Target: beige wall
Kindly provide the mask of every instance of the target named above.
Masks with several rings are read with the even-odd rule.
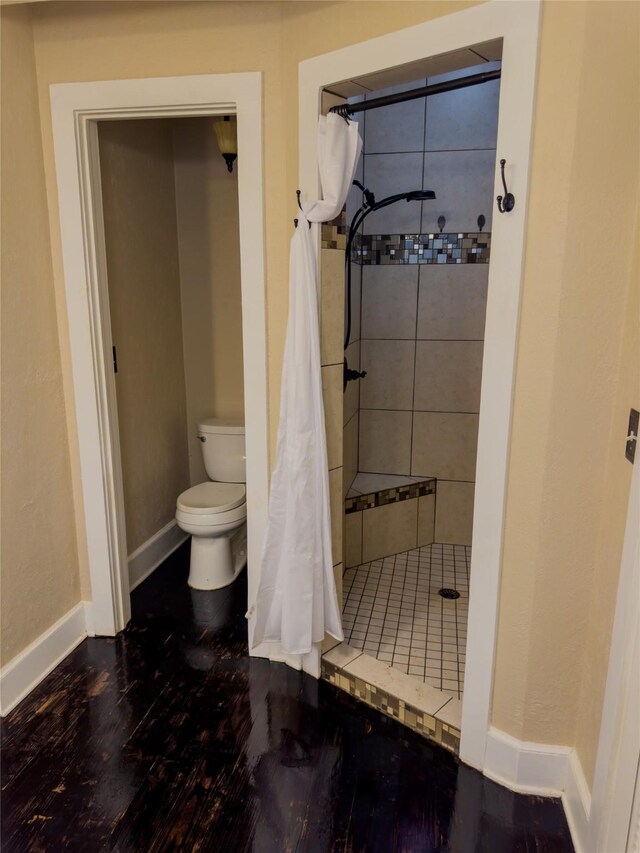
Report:
[[[238,204],[237,167],[230,174],[216,144],[211,118],[186,118],[173,121],[174,163],[179,255],[190,477],[192,486],[207,479],[196,426],[206,417],[238,418],[244,415],[244,400]]]
[[[638,84],[640,80],[637,40],[640,6],[629,3],[551,3],[544,6],[527,248],[510,465],[493,718],[493,725],[527,741],[576,744],[588,779],[592,779],[631,470],[623,455],[629,407],[640,403],[637,379],[638,325],[627,313],[637,302],[638,279],[630,271],[638,187]],[[636,362],[634,370],[622,362],[623,356]]]
[[[2,55],[1,94],[3,114],[1,143],[2,193],[1,230],[2,294],[2,492],[1,661],[5,663],[79,602],[80,590],[69,454],[69,435],[63,392],[44,175],[32,34],[27,10],[19,7],[2,10]]]
[[[619,369],[615,383],[615,395],[611,413],[611,425],[606,456],[606,473],[602,486],[602,516],[598,527],[595,560],[584,652],[585,663],[579,700],[575,742],[588,778],[592,780],[598,745],[594,733],[599,729],[602,707],[596,698],[603,695],[607,675],[609,646],[603,639],[609,637],[616,603],[617,581],[627,514],[631,465],[623,456],[624,436],[627,432],[629,407],[640,408],[640,212],[636,207],[635,228],[635,247],[629,279],[623,331],[618,359]],[[640,459],[636,450],[636,466]]]
[[[110,310],[113,340],[119,357],[116,384],[128,551],[129,555],[174,518],[176,496],[189,485],[184,364],[183,360],[177,227],[173,159],[172,122],[168,120],[108,121],[98,125]]]
[[[617,574],[621,523],[604,509],[608,493],[623,507],[628,489],[628,469],[608,462],[634,392],[620,389],[620,403],[613,394],[620,375],[620,343],[630,283],[629,252],[637,178],[635,117],[638,5],[630,3],[565,3],[551,0],[544,7],[521,332],[518,360],[493,722],[516,737],[559,743],[577,743],[588,774],[591,760],[586,738],[596,744],[603,678]],[[273,447],[286,313],[286,260],[297,178],[297,64],[300,60],[468,6],[454,2],[290,3],[166,3],[37,4],[34,32],[56,299],[60,309],[64,304],[48,94],[50,82],[256,70],[264,73],[264,104],[268,334],[271,440]],[[81,495],[73,421],[66,319],[61,309],[58,322],[69,424],[69,443],[76,496]],[[600,645],[598,659],[585,665],[596,626]],[[606,573],[605,600],[591,594]],[[77,534],[82,544],[82,516],[77,511]],[[21,491],[21,500],[30,500],[29,489]],[[585,702],[594,710],[587,721]]]
[[[259,70],[263,73],[266,217],[265,230],[266,246],[269,410],[271,451],[275,448],[279,400],[280,375],[287,311],[287,265],[289,232],[296,208],[295,191],[297,184],[297,65],[301,59],[471,6],[476,1],[452,0],[387,0],[367,4],[366,11],[362,3],[190,2],[51,3],[35,5],[32,9],[54,277],[68,423],[81,586],[88,591],[89,582],[75,416],[62,266],[48,85],[60,82]],[[220,35],[212,51],[212,34]]]

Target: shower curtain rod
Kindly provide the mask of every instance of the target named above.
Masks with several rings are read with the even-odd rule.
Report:
[[[345,118],[352,114],[428,96],[473,86],[501,78],[501,70],[497,69],[430,85],[394,94],[383,96],[369,100],[350,104],[343,104],[332,107],[329,112],[336,113]]]

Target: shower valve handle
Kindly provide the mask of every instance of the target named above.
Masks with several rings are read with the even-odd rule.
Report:
[[[350,369],[348,372],[348,380],[354,380],[366,377],[368,371],[359,371]]]
[[[346,391],[347,383],[352,381],[366,377],[368,371],[359,371],[349,368],[346,357],[344,359],[343,386],[343,390]]]

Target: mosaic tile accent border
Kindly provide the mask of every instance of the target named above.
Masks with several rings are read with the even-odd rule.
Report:
[[[346,210],[344,207],[340,214],[332,221],[328,223],[323,223],[321,229],[321,248],[346,250],[347,225],[346,218]]]
[[[418,733],[458,755],[460,746],[460,730],[443,722],[435,717],[416,708],[383,690],[370,684],[323,659],[321,667],[322,678],[335,686],[399,722]]]
[[[441,233],[376,235],[358,234],[354,241],[352,251],[352,261],[362,265],[427,264],[486,264],[490,261],[491,232],[467,232],[463,233]]]
[[[436,479],[432,478],[420,482],[391,488],[363,495],[359,495],[345,500],[345,514],[348,514],[394,503],[436,493]]]

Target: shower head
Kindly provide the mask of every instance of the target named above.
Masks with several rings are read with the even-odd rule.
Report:
[[[436,200],[436,195],[434,191],[424,189],[395,194],[379,201],[376,201],[374,194],[359,181],[354,179],[353,185],[358,187],[362,191],[365,198],[365,202],[361,210],[365,215],[381,207],[384,207],[402,200],[413,201]]]
[[[365,215],[403,200],[408,202],[415,201],[434,200],[436,197],[435,191],[429,190],[421,189],[417,190],[399,193],[389,196],[379,201],[365,211]]]
[[[413,191],[405,194],[406,201],[431,200],[436,199],[436,195],[434,191],[421,189],[421,190]]]

